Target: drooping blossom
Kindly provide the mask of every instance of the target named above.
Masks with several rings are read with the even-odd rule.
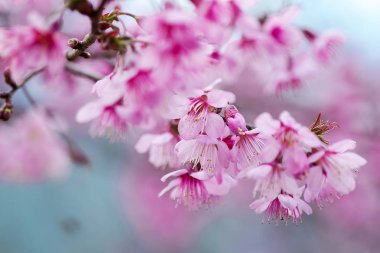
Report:
[[[297,223],[299,219],[302,223],[302,213],[304,212],[309,215],[312,214],[312,210],[310,206],[306,202],[301,199],[303,188],[299,188],[294,195],[284,194],[274,195],[270,196],[266,196],[259,199],[250,204],[250,208],[255,210],[256,213],[264,213],[264,217],[262,219],[263,223],[265,221],[269,222],[273,220],[277,222],[280,220],[285,220],[286,223],[289,219],[293,219],[293,222]]]
[[[354,153],[349,151],[355,148],[356,144],[353,140],[343,140],[326,147],[323,147],[314,153],[308,158],[308,163],[317,165],[313,169],[312,173],[313,177],[309,177],[308,185],[311,185],[307,189],[307,195],[309,200],[316,199],[318,198],[322,188],[328,186],[335,190],[339,195],[346,195],[355,189],[355,175],[359,168],[366,164],[366,160],[360,156]]]
[[[170,191],[170,197],[177,202],[177,205],[182,205],[190,209],[198,209],[204,206],[210,206],[210,204],[214,202],[221,196],[227,194],[233,185],[235,185],[235,180],[227,174],[223,174],[221,181],[212,176],[207,175],[204,171],[199,171],[190,164],[188,164],[185,168],[169,173],[162,177],[161,181],[165,182],[169,177],[175,177],[158,195],[161,196]]]
[[[149,162],[153,164],[155,167],[166,168],[174,168],[179,167],[180,163],[179,162],[178,157],[175,151],[175,147],[179,140],[178,136],[170,132],[166,132],[159,134],[145,134],[141,137],[136,145],[136,150],[140,153],[144,153],[149,151]]]
[[[199,134],[196,138],[188,140],[189,139],[184,139],[178,142],[176,149],[180,161],[184,164],[191,163],[195,166],[199,165],[202,170],[211,175],[221,174],[224,169],[228,168],[229,164],[229,150],[227,145],[224,141],[224,137],[228,136],[229,132],[224,123],[222,117],[214,113],[214,114],[209,115],[208,122],[204,134]]]
[[[224,114],[226,119],[227,125],[236,136],[235,142],[232,151],[232,155],[234,156],[237,167],[239,171],[244,169],[250,166],[259,164],[259,156],[264,146],[264,140],[257,128],[248,130],[246,122],[243,116],[238,111],[235,106],[228,106],[225,110]]]
[[[256,183],[253,191],[254,195],[260,197],[250,204],[250,208],[255,210],[256,213],[264,213],[263,220],[269,222],[273,220],[277,222],[284,219],[286,223],[289,218],[292,218],[294,222],[298,222],[299,218],[302,222],[302,211],[310,215],[312,211],[309,205],[301,199],[301,197],[305,187],[299,188],[296,179],[291,176],[281,164],[274,161],[264,161],[262,165],[255,167],[253,166],[244,171],[239,174],[240,177],[244,177],[254,179]]]
[[[123,98],[124,94],[124,84],[125,80],[122,73],[118,72],[107,76],[95,84],[93,91],[97,93],[99,99],[89,103],[82,107],[78,112],[76,116],[77,121],[82,123],[92,121],[94,122],[91,127],[91,133],[95,136],[107,136],[114,140],[125,139],[128,123],[125,116],[126,106]]]

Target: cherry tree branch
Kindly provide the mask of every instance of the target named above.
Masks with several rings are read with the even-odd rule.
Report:
[[[40,73],[45,69],[43,68],[38,70],[37,70],[28,75],[20,84],[16,84],[16,83],[12,78],[9,72],[6,71],[4,74],[5,83],[9,85],[11,88],[11,90],[7,92],[0,92],[0,99],[6,99],[4,100],[11,99],[11,98],[15,92],[21,88],[23,88],[27,82]]]
[[[98,8],[90,14],[88,15],[91,21],[91,32],[86,35],[82,41],[77,41],[79,42],[71,41],[75,43],[70,45],[71,47],[72,45],[73,50],[69,51],[66,56],[67,60],[72,61],[73,61],[80,56],[86,57],[90,56],[85,52],[91,45],[95,43],[98,36],[100,34],[99,29],[99,21],[101,17],[103,10],[105,6],[110,0],[102,0]]]
[[[79,77],[82,77],[90,80],[96,82],[100,80],[101,78],[89,73],[81,71],[81,70],[74,68],[68,65],[65,68],[66,71],[70,73]]]

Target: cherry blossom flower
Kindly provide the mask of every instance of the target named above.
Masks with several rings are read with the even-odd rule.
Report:
[[[322,143],[315,134],[314,134],[306,127],[301,125],[295,121],[287,111],[281,113],[279,120],[274,120],[269,113],[264,113],[257,117],[255,124],[259,131],[268,136],[272,136],[280,145],[276,145],[275,142],[270,142],[272,143],[273,153],[279,152],[281,148],[285,149],[293,147],[300,145],[306,149],[320,147]],[[297,151],[296,147],[293,151]]]
[[[177,201],[177,205],[182,205],[192,210],[197,209],[203,206],[209,206],[221,196],[227,194],[233,185],[235,185],[235,180],[227,174],[223,174],[222,181],[217,180],[213,177],[208,176],[204,171],[194,171],[191,165],[188,165],[186,169],[182,169],[168,173],[160,180],[164,182],[171,177],[176,177],[158,194],[161,196],[170,191],[170,196],[172,199]]]
[[[140,153],[144,153],[149,151],[149,162],[153,164],[153,165],[157,167],[168,168],[174,168],[179,167],[179,161],[177,155],[175,151],[175,147],[179,140],[178,136],[177,136],[170,132],[165,132],[160,134],[144,134],[140,139],[136,145],[136,150]]]
[[[82,107],[78,112],[76,116],[77,121],[81,123],[92,121],[94,122],[91,128],[91,133],[95,136],[109,136],[112,140],[125,139],[128,125],[125,115],[126,108],[123,97],[124,93],[123,85],[125,80],[123,75],[119,72],[118,73],[109,75],[95,84],[93,91],[97,93],[99,99],[89,103]]]
[[[360,156],[352,152],[347,151],[354,149],[357,144],[351,140],[342,140],[318,151],[308,158],[309,163],[315,163],[318,165],[313,172],[314,177],[310,177],[310,181],[309,183],[311,186],[316,185],[315,187],[310,187],[309,189],[311,196],[317,196],[321,187],[321,181],[318,187],[318,183],[312,180],[315,180],[323,181],[319,179],[325,175],[327,184],[339,193],[343,195],[347,194],[355,189],[355,173],[358,169],[366,164],[366,160]]]
[[[298,223],[298,219],[302,220],[302,213],[304,212],[309,215],[312,214],[312,210],[310,206],[304,201],[300,198],[305,187],[300,187],[294,195],[283,194],[268,196],[259,199],[250,204],[250,208],[255,210],[256,213],[264,213],[264,217],[262,219],[263,223],[265,220],[269,222],[273,220],[277,222],[277,224],[279,220],[285,220],[286,223],[291,217],[294,223]]]
[[[53,75],[63,69],[65,59],[64,56],[66,43],[61,34],[58,33],[56,23],[50,24],[50,25],[45,22],[42,17],[32,12],[29,16],[29,26],[14,26],[8,29],[0,28],[0,48],[2,49],[0,53],[0,58],[4,60],[10,69],[12,77],[15,82],[19,83],[29,74],[34,71],[45,68],[47,74]]]
[[[160,71],[156,72],[156,79],[161,83],[163,83],[175,91],[181,91],[196,88],[203,88],[202,85],[208,79],[205,79],[207,75],[204,70],[210,67],[210,61],[208,55],[209,47],[202,43],[199,37],[200,24],[194,14],[183,10],[171,4],[167,3],[164,9],[160,13],[146,17],[141,22],[142,27],[148,34],[151,42],[149,46],[145,48],[139,59],[139,63],[143,66],[147,66],[154,67],[160,65]]]
[[[210,91],[202,91],[200,90],[196,91],[194,96],[188,99],[183,99],[183,107],[186,109],[178,111],[179,117],[180,119],[178,128],[181,138],[186,139],[190,139],[194,138],[199,134],[205,131],[207,124],[210,126],[209,129],[213,129],[212,125],[216,123],[211,120],[218,120],[218,117],[214,117],[215,113],[214,111],[218,108],[222,108],[226,106],[230,103],[234,102],[236,96],[232,93],[220,90],[214,89]]]
[[[248,130],[244,117],[242,116],[234,106],[228,106],[225,111],[225,115],[227,124],[231,130],[237,137],[235,140],[235,144],[232,150],[232,153],[235,158],[237,165],[239,171],[244,169],[250,166],[259,164],[259,155],[263,149],[264,143],[264,138],[261,136],[259,130],[255,129]]]

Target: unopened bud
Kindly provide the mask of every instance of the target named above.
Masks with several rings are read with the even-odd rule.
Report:
[[[69,46],[74,49],[77,49],[80,44],[80,41],[79,40],[75,38],[72,38],[68,40],[68,46]]]
[[[86,59],[91,58],[91,54],[88,52],[83,52],[83,54],[82,52],[80,56]]]
[[[4,121],[8,121],[11,117],[13,113],[13,106],[11,102],[6,102],[0,110],[0,119]]]

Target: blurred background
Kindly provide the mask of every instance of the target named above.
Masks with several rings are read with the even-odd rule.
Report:
[[[86,131],[87,127],[80,127],[72,134],[91,159],[91,166],[87,168],[73,166],[67,178],[57,181],[33,184],[0,183],[0,253],[169,253],[173,252],[196,253],[308,252],[354,253],[380,252],[379,214],[380,210],[380,171],[378,167],[380,160],[380,85],[378,81],[380,77],[380,0],[349,0],[341,1],[321,0],[287,1],[267,0],[262,2],[252,11],[257,14],[275,10],[290,4],[298,4],[303,9],[297,23],[301,26],[320,31],[333,28],[345,33],[346,42],[339,54],[333,68],[322,71],[316,80],[306,84],[304,88],[279,96],[266,97],[239,91],[238,87],[228,87],[237,93],[239,105],[252,121],[259,112],[268,111],[276,116],[284,109],[288,110],[301,122],[306,125],[311,124],[319,111],[324,112],[324,118],[340,123],[339,136],[332,133],[329,139],[352,138],[358,141],[358,153],[368,160],[368,165],[359,173],[358,186],[354,193],[333,204],[327,204],[322,211],[313,205],[314,215],[304,216],[302,224],[261,224],[261,218],[248,208],[251,198],[252,181],[244,181],[216,206],[206,210],[191,212],[175,207],[175,203],[165,197],[157,198],[157,194],[165,185],[158,180],[165,172],[156,169],[147,163],[147,157],[138,155],[133,148],[134,138],[130,137],[127,144],[112,144],[107,140],[90,138]],[[124,3],[137,13],[155,9],[156,0],[129,0]],[[249,75],[241,79],[242,85],[249,85]],[[31,84],[34,93],[38,92],[37,81]],[[53,99],[47,99],[46,104],[52,103]]]

